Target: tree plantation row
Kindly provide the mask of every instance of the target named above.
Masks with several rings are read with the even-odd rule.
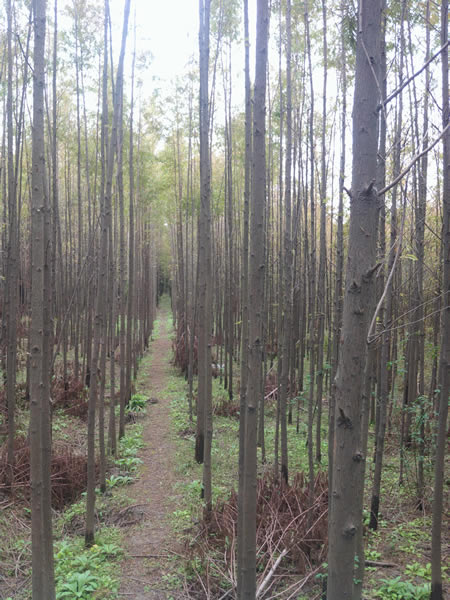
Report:
[[[202,584],[189,598],[300,598],[299,574],[323,578],[323,599],[402,598],[442,600],[445,596],[446,526],[446,447],[450,368],[450,146],[448,66],[448,1],[345,0],[199,0],[192,9],[199,14],[198,57],[186,57],[186,69],[168,86],[151,80],[151,48],[137,38],[139,3],[119,2],[123,23],[115,23],[117,3],[82,0],[5,0],[0,22],[1,192],[0,312],[1,316],[0,487],[2,497],[31,507],[32,599],[49,600],[61,597],[55,589],[52,507],[62,510],[87,490],[83,525],[86,547],[96,547],[96,487],[102,495],[125,431],[140,361],[149,346],[159,298],[170,292],[174,322],[173,363],[186,380],[185,410],[194,441],[192,452],[203,473],[196,508],[214,553],[203,553],[201,572],[220,555],[227,583]],[[423,592],[374,592],[364,576],[369,539],[392,514],[389,495],[398,499],[397,516],[432,518],[429,549],[430,576]],[[219,500],[215,488],[218,415],[239,419],[235,487]],[[76,449],[54,443],[54,417],[62,410],[76,419],[86,441]],[[51,474],[71,462],[66,488]],[[304,460],[302,473],[291,450],[293,437]],[[217,404],[215,378],[226,392]],[[214,530],[220,519],[227,534]],[[395,472],[383,469],[388,458]]]

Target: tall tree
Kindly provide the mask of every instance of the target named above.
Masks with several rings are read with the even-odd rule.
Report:
[[[241,572],[241,587],[239,600],[255,600],[256,590],[256,511],[257,443],[257,413],[260,396],[263,390],[261,384],[262,346],[262,316],[264,288],[264,212],[266,189],[265,112],[266,94],[266,76],[269,16],[268,9],[268,0],[258,0],[257,7],[256,59],[255,70],[253,113],[253,172],[251,202],[250,233],[249,292],[248,314],[249,318],[249,375],[247,383],[247,404],[245,414],[245,431],[243,515],[241,564],[237,565]]]
[[[16,378],[17,346],[17,284],[18,262],[18,245],[16,177],[14,158],[13,100],[13,79],[12,24],[13,17],[11,0],[8,0],[7,5],[7,97],[6,111],[7,115],[7,155],[8,205],[8,233],[6,283],[6,308],[7,350],[6,396],[8,411],[8,463],[12,469],[14,463],[15,413]]]
[[[330,395],[329,408],[328,466],[328,477],[329,489],[332,489],[334,450],[335,389],[334,383],[339,358],[342,317],[342,300],[344,253],[343,235],[344,207],[344,195],[346,148],[347,91],[347,75],[346,42],[344,24],[347,19],[347,12],[346,0],[341,1],[341,22],[340,43],[342,103],[339,178],[338,197],[338,205],[336,247],[336,272],[334,302],[332,369],[331,378],[332,382]],[[330,494],[329,503],[331,507],[332,496]]]
[[[33,600],[54,600],[55,594],[53,565],[52,518],[50,507],[43,504],[50,502],[49,492],[50,488],[49,447],[51,437],[50,426],[49,370],[45,368],[49,355],[48,340],[48,324],[45,313],[48,300],[48,289],[46,289],[46,248],[47,244],[45,219],[48,211],[47,203],[44,127],[45,47],[46,21],[46,0],[33,0],[34,22],[33,116],[32,151],[32,185],[31,208],[32,263],[31,280],[32,285],[30,345],[31,354],[30,363],[30,430],[32,510],[32,588]]]
[[[107,335],[106,292],[108,244],[109,233],[108,229],[111,204],[114,163],[117,142],[118,120],[121,113],[120,101],[122,92],[124,63],[130,5],[130,0],[125,2],[121,45],[114,94],[113,119],[111,134],[107,155],[105,177],[104,195],[102,199],[100,221],[101,219],[101,235],[96,302],[95,306],[94,337],[91,364],[91,375],[89,399],[88,424],[88,462],[87,471],[88,477],[87,486],[85,544],[89,547],[94,543],[95,513],[95,418],[97,398],[98,378],[98,367],[102,342],[106,345]],[[107,19],[109,3],[105,0],[105,19]]]
[[[248,0],[244,0],[244,25],[245,47],[245,124],[244,197],[243,233],[241,265],[241,290],[242,318],[241,341],[240,388],[239,450],[238,512],[237,535],[237,564],[242,565],[243,539],[243,526],[244,472],[245,434],[248,375],[248,284],[249,272],[248,268],[249,256],[249,217],[251,178],[252,140],[251,105],[250,62],[250,53]],[[240,598],[242,575],[242,570],[237,568],[237,594]],[[260,411],[264,412],[264,399]]]
[[[361,0],[359,7],[353,116],[353,155],[349,242],[343,313],[341,352],[336,380],[335,451],[333,465],[334,474],[339,472],[339,477],[333,476],[332,501],[329,521],[328,582],[328,600],[349,600],[353,599],[355,558],[357,532],[362,526],[362,487],[359,483],[364,476],[365,452],[361,446],[364,436],[360,426],[364,409],[362,403],[368,328],[371,317],[376,255],[378,208],[378,195],[375,185],[377,168],[379,81],[381,14],[381,0]]]
[[[292,103],[291,48],[292,44],[291,23],[291,0],[286,0],[286,148],[285,171],[284,216],[284,242],[283,253],[284,257],[283,274],[283,322],[281,334],[281,374],[279,392],[281,447],[281,475],[284,481],[288,483],[288,458],[286,412],[287,408],[287,398],[289,386],[288,380],[289,370],[289,355],[290,341],[292,334],[292,236],[291,199],[292,135]]]
[[[432,576],[430,600],[443,600],[442,577],[442,550],[441,545],[443,501],[444,467],[448,411],[448,402],[450,394],[450,131],[449,126],[450,122],[448,60],[448,0],[443,0],[441,6],[441,45],[444,49],[442,53],[442,122],[445,132],[443,138],[443,180],[442,191],[443,225],[442,229],[443,251],[443,306],[441,324],[440,375],[438,421],[438,431],[435,464],[432,535]]]
[[[199,0],[200,29],[199,34],[200,68],[200,206],[198,237],[199,250],[198,273],[198,393],[197,416],[196,455],[197,462],[203,462],[203,493],[207,510],[211,509],[211,464],[212,418],[211,342],[212,309],[211,262],[211,194],[210,149],[209,74],[210,0]]]
[[[326,0],[322,0],[323,44],[323,86],[322,109],[321,156],[320,201],[320,246],[318,280],[317,301],[317,321],[318,325],[317,342],[317,381],[316,400],[317,412],[316,435],[316,461],[321,463],[321,439],[322,417],[322,400],[324,385],[324,344],[326,309],[326,296],[325,292],[326,278],[326,207],[327,185],[327,160],[326,143],[327,89],[328,67],[327,24],[327,5]]]

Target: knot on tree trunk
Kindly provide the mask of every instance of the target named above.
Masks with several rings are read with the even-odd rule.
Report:
[[[352,294],[359,294],[361,291],[361,286],[355,281],[357,280],[353,280],[348,289],[348,292]]]
[[[342,408],[340,407],[339,406],[339,411],[340,415],[337,420],[338,427],[342,427],[346,429],[351,429],[353,428],[353,424],[350,418],[346,416]]]
[[[378,194],[377,190],[375,186],[375,182],[376,181],[372,180],[367,187],[362,189],[360,195],[361,199],[364,200],[371,200],[376,199],[378,198]]]
[[[345,538],[353,538],[355,535],[357,530],[355,525],[353,524],[348,524],[343,530],[343,534]]]

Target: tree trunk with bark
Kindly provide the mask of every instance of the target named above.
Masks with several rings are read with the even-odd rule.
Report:
[[[377,222],[379,201],[375,184],[377,167],[379,86],[378,82],[380,58],[381,0],[361,0],[359,11],[353,118],[353,158],[349,242],[341,340],[341,352],[336,381],[335,441],[333,467],[332,509],[329,518],[328,585],[327,600],[351,600],[354,592],[354,575],[357,532],[362,526],[362,498],[360,481],[364,474],[365,457],[361,447],[364,434],[361,430],[361,401],[363,391],[368,328],[371,321],[376,267]]]
[[[264,289],[264,211],[266,187],[265,116],[266,88],[266,74],[269,14],[267,0],[258,0],[257,7],[256,69],[255,75],[253,111],[253,175],[251,201],[249,282],[249,374],[247,388],[247,403],[245,417],[246,423],[243,484],[244,488],[243,496],[242,563],[236,567],[241,570],[241,587],[239,600],[255,600],[256,588],[256,505],[257,449],[257,413],[260,395],[263,390],[261,384],[262,352],[262,316]]]
[[[430,600],[443,600],[442,577],[442,550],[441,545],[444,479],[444,468],[448,410],[448,403],[450,392],[450,129],[447,130],[443,138],[443,183],[442,187],[443,217],[442,239],[443,243],[443,307],[441,319],[440,381],[439,392],[438,433],[436,445],[433,509],[431,562],[432,568],[431,590]],[[448,87],[449,83],[448,71],[449,67],[448,58],[448,46],[442,51],[442,118],[443,128],[448,127],[450,115]],[[448,41],[448,0],[443,0],[441,7],[441,44],[442,48]]]
[[[31,206],[32,266],[31,277],[32,281],[30,347],[30,420],[32,541],[32,588],[33,600],[54,600],[55,594],[53,563],[52,521],[50,507],[45,507],[44,502],[49,503],[50,478],[49,459],[49,446],[51,439],[49,412],[50,408],[49,388],[50,384],[48,366],[49,349],[48,344],[48,324],[45,308],[48,302],[48,278],[46,274],[46,235],[47,228],[45,224],[47,205],[44,129],[45,38],[46,28],[46,0],[34,0],[33,6],[34,18],[33,119],[32,150],[32,189]]]

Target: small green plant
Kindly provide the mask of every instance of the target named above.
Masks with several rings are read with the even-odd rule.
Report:
[[[425,584],[418,586],[410,582],[402,581],[400,576],[392,579],[381,579],[382,586],[375,592],[375,597],[379,598],[382,600],[428,600],[430,593],[430,588],[429,584]]]
[[[419,577],[431,581],[431,563],[427,563],[426,565],[422,565],[416,561],[412,563],[405,566],[405,573],[409,575]]]
[[[77,599],[91,598],[90,594],[96,590],[98,586],[98,579],[88,571],[72,573],[70,577],[61,587],[57,595],[57,599],[69,598],[70,600]]]
[[[113,488],[117,486],[123,486],[128,484],[132,482],[133,478],[129,476],[123,475],[111,475],[110,477],[106,479],[106,484],[109,489]]]
[[[106,528],[98,535],[97,542],[90,549],[85,548],[81,539],[67,539],[60,541],[57,545],[55,557],[55,568],[56,596],[57,600],[69,599],[73,600],[78,599],[87,600],[93,597],[93,591],[97,597],[107,598],[111,600],[116,597],[118,586],[117,580],[113,577],[116,560],[124,553],[118,544],[118,533],[113,529]]]
[[[365,558],[366,560],[375,561],[379,560],[381,557],[381,553],[377,551],[372,549],[369,549],[365,551]]]
[[[137,468],[143,461],[137,457],[131,456],[126,456],[116,459],[115,463],[117,466],[122,468],[129,472],[133,472],[137,470]]]
[[[119,456],[130,455],[135,455],[140,448],[144,447],[144,443],[142,439],[143,427],[141,424],[137,424],[132,427],[128,428],[125,436],[120,439],[119,444]]]
[[[127,407],[128,412],[141,412],[145,411],[146,405],[148,401],[148,397],[143,394],[137,393],[132,396]]]
[[[321,566],[323,570],[323,571],[318,573],[315,575],[315,579],[322,581],[327,579],[328,563],[324,562]]]

